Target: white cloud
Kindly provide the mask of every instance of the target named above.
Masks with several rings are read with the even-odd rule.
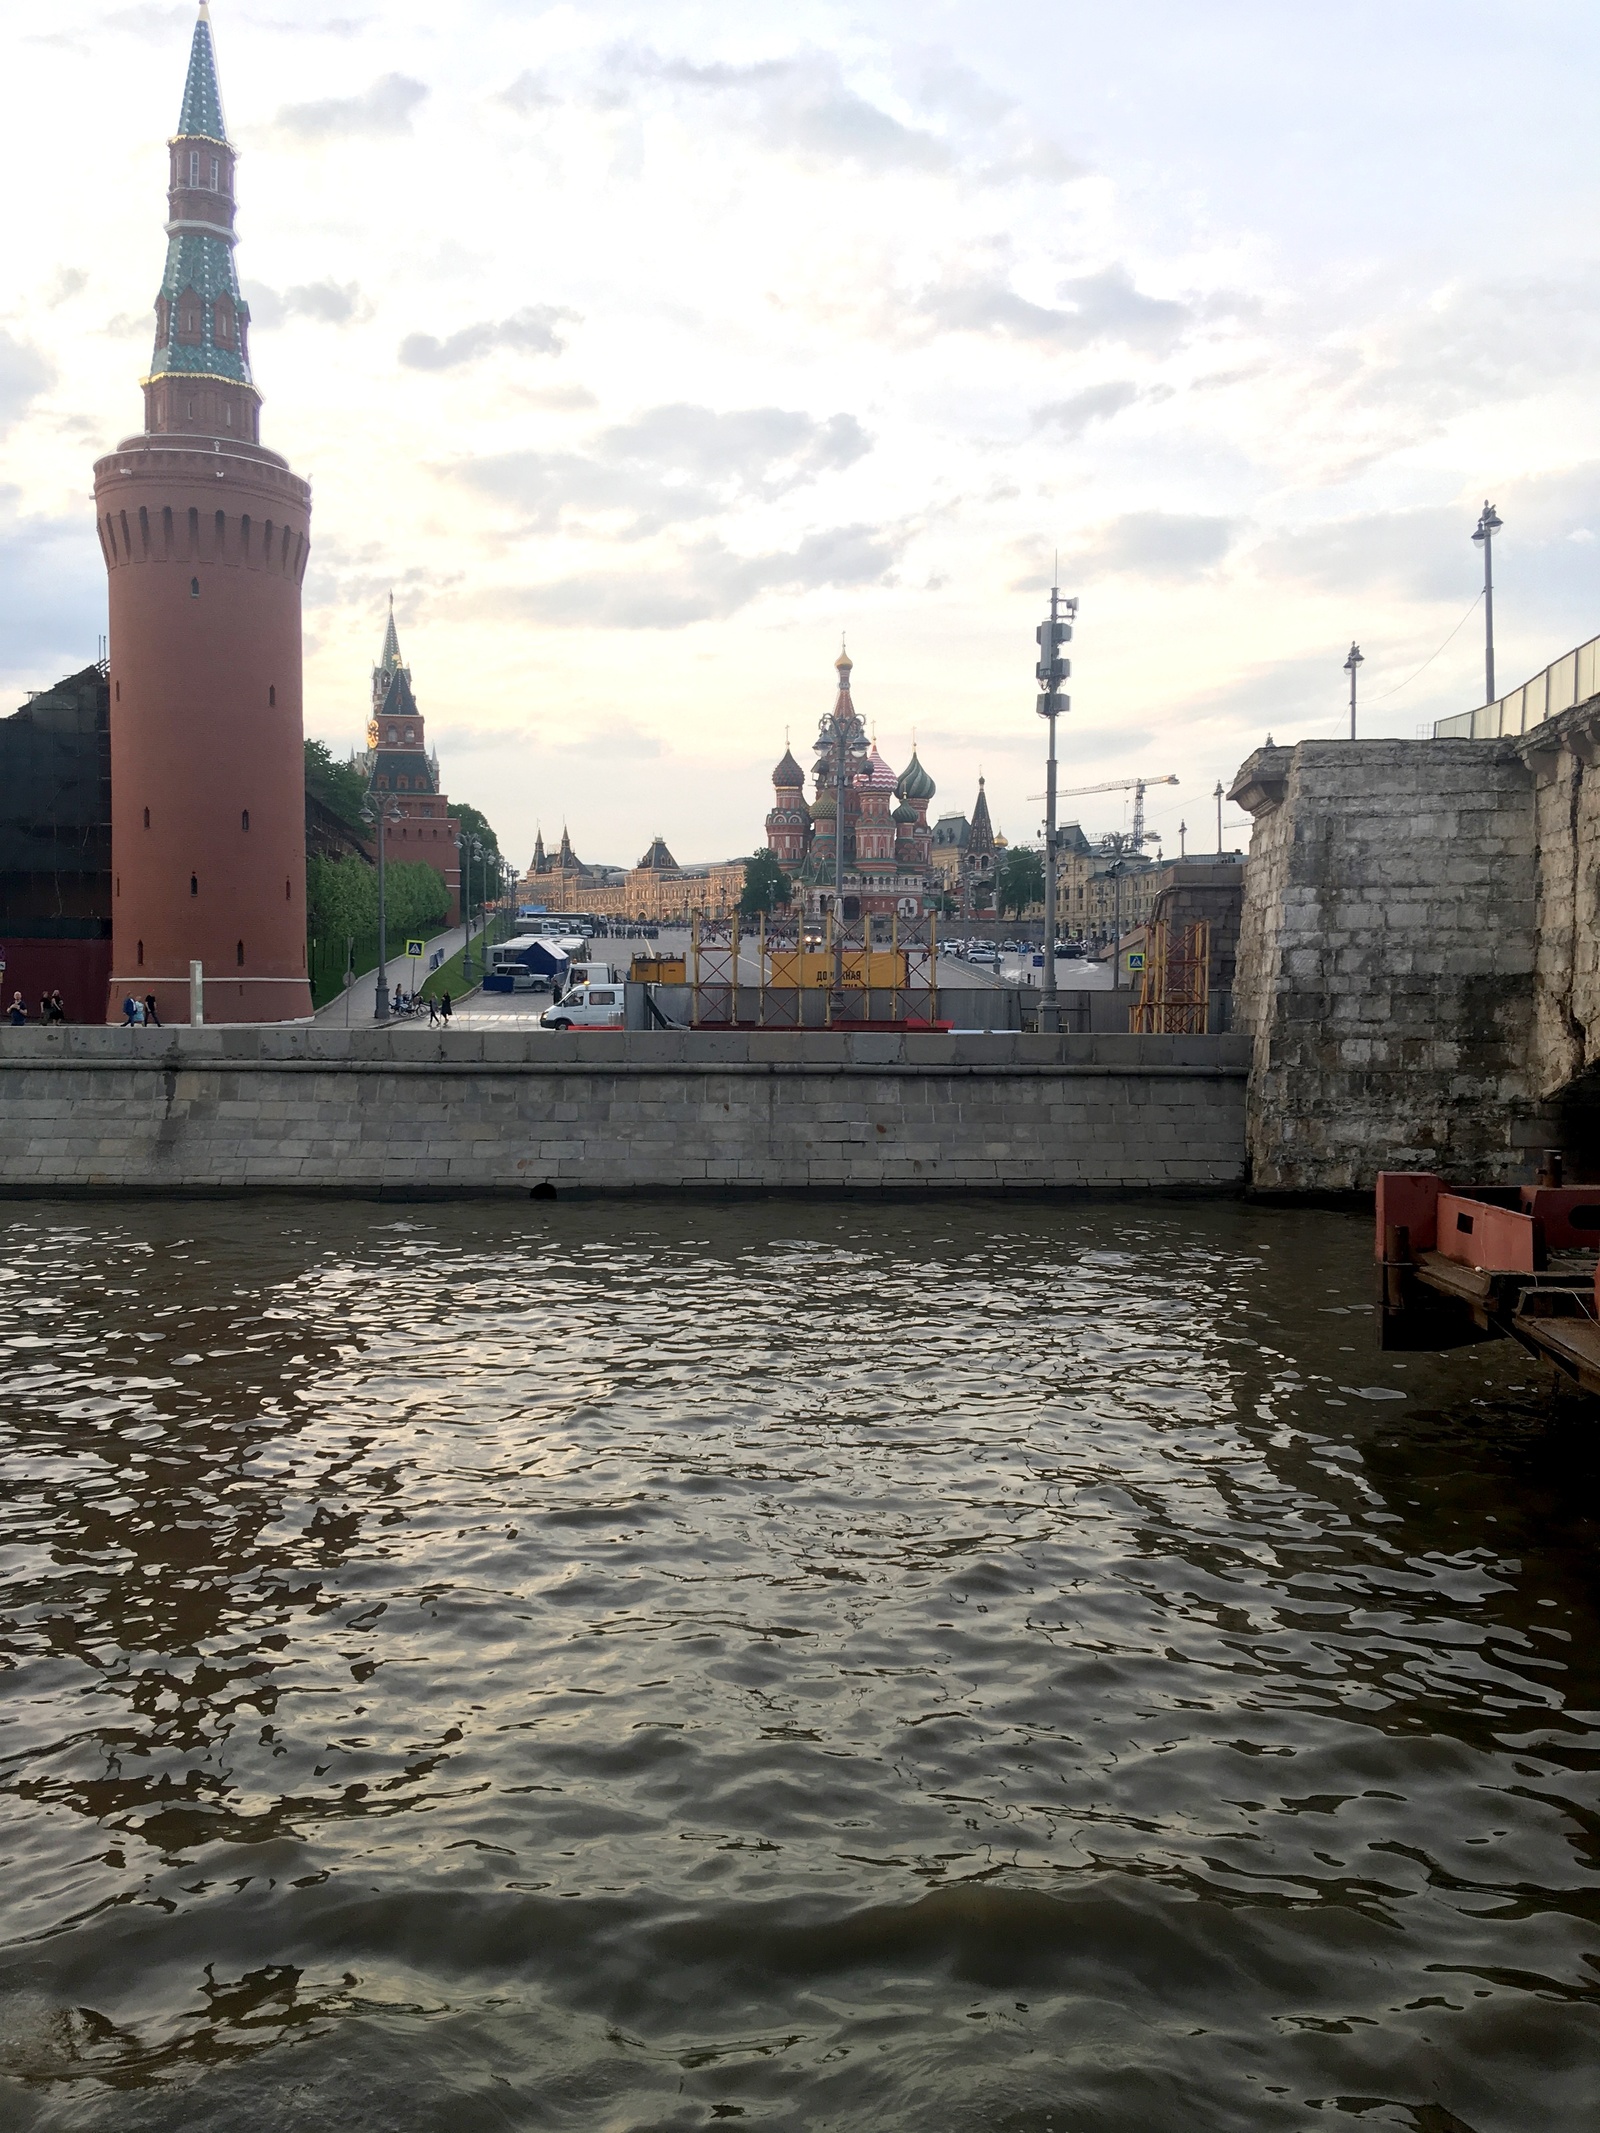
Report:
[[[1091,530],[1086,538],[1070,547],[1069,556],[1079,575],[1087,579],[1116,574],[1155,579],[1191,576],[1219,564],[1232,548],[1240,530],[1237,522],[1221,516],[1144,510],[1128,513]]]
[[[464,463],[455,470],[460,479],[525,513],[527,523],[549,529],[569,519],[612,519],[629,538],[714,516],[743,500],[774,500],[830,471],[848,467],[870,450],[870,440],[849,413],[818,420],[802,413],[770,407],[723,412],[681,403],[653,408],[593,435],[581,449],[555,452],[527,451],[489,456]]]
[[[442,339],[421,331],[407,335],[399,346],[399,361],[407,367],[435,372],[461,367],[499,350],[542,355],[559,354],[567,344],[559,326],[577,315],[560,307],[532,306],[500,321],[480,321],[459,329]]]
[[[340,327],[369,317],[371,308],[356,282],[339,283],[326,280],[277,290],[253,281],[244,290],[250,303],[252,322],[256,329],[271,328],[296,317]]]
[[[850,525],[808,535],[793,548],[742,556],[714,538],[683,549],[673,568],[620,574],[612,570],[581,573],[540,584],[500,588],[473,598],[473,611],[567,628],[678,630],[696,622],[728,619],[763,593],[874,586],[888,581],[905,544],[905,532],[865,525]]]
[[[383,75],[359,95],[282,106],[273,123],[274,132],[287,138],[310,142],[341,138],[410,133],[412,112],[430,94],[426,85],[398,72]]]
[[[4,328],[0,328],[0,433],[19,420],[31,403],[53,383],[55,375],[53,367],[33,344],[18,338]]]

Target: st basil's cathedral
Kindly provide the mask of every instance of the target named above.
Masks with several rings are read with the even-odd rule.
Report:
[[[928,809],[937,787],[915,754],[898,778],[867,733],[851,695],[852,660],[843,650],[836,662],[837,696],[832,715],[821,722],[815,747],[815,798],[808,804],[804,795],[805,773],[788,748],[772,773],[776,802],[766,818],[767,845],[795,886],[795,898],[809,919],[820,919],[834,901],[837,888],[836,837],[843,835],[842,922],[895,916],[912,921],[928,917],[936,908],[939,886],[933,864]]]

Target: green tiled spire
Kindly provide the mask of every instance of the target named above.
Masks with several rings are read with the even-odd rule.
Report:
[[[258,400],[251,376],[248,347],[249,311],[241,296],[234,259],[234,154],[227,135],[206,0],[199,1],[178,128],[171,141],[166,265],[157,299],[157,329],[150,373],[146,380],[147,428],[158,431],[186,430],[256,442]]]
[[[200,0],[182,106],[177,132],[180,138],[201,138],[222,142],[227,139],[206,0]]]

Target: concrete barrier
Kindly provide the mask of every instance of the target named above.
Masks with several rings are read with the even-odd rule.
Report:
[[[753,1032],[547,1033],[296,1028],[0,1030],[0,1193],[233,1193],[257,1189],[405,1197],[560,1192],[1235,1190],[1244,1182],[1246,1043],[1242,1038]]]

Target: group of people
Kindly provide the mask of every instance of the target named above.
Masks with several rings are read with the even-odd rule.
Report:
[[[129,1027],[144,1026],[162,1027],[154,994],[145,996],[142,1001],[130,994],[123,1001],[123,1012],[124,1024]]]
[[[65,1023],[67,1019],[65,1006],[58,988],[40,997],[37,1020],[42,1024]],[[29,1012],[22,994],[19,990],[14,992],[6,1014],[7,1021],[14,1028],[28,1025]]]
[[[390,1015],[396,1017],[418,1015],[426,1008],[430,1026],[450,1023],[452,1015],[452,997],[447,991],[437,997],[406,992],[397,982],[390,1006]]]

